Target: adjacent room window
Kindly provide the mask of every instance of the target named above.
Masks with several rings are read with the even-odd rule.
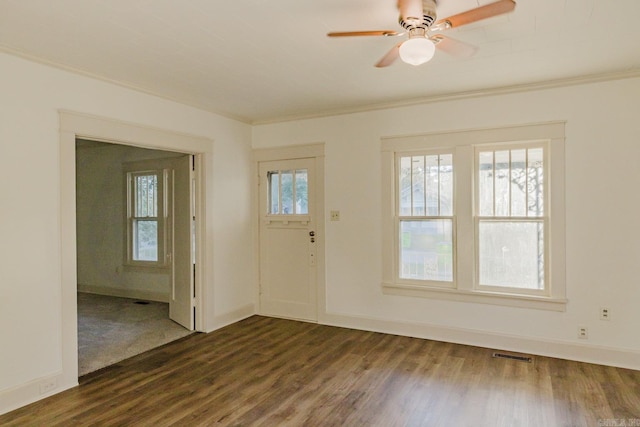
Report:
[[[565,307],[564,154],[564,123],[556,123],[390,138],[382,141],[383,211],[383,291],[388,294],[436,298],[562,311]]]
[[[306,215],[309,213],[308,200],[308,173],[307,169],[298,169],[296,170],[279,170],[271,171],[267,172],[268,182],[269,215]]]
[[[127,185],[127,257],[128,264],[146,266],[161,266],[165,264],[166,228],[166,196],[165,191],[167,173],[162,170],[153,170],[149,171],[135,171],[126,173]]]
[[[434,285],[450,285],[453,281],[454,272],[453,263],[454,242],[453,235],[454,228],[453,207],[453,153],[443,153],[441,154],[397,155],[398,177],[398,192],[397,215],[399,223],[399,278],[407,280],[430,281]]]

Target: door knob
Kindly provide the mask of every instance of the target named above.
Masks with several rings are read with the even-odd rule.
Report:
[[[315,232],[314,231],[310,231],[309,234],[309,236],[313,237],[315,236]]]

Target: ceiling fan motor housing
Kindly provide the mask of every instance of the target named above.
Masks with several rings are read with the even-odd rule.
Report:
[[[422,18],[416,17],[419,19],[408,19],[405,21],[401,15],[399,21],[400,25],[406,30],[410,30],[420,28],[426,30],[435,22],[437,18],[436,9],[436,0],[422,0],[423,12]]]

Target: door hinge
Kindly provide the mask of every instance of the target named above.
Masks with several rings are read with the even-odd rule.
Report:
[[[197,300],[198,299],[194,298],[192,300],[192,307],[196,307]]]

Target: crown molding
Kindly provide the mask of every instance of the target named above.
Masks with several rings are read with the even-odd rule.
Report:
[[[339,109],[333,109],[322,112],[298,115],[284,116],[272,119],[251,121],[252,125],[262,125],[335,116],[398,108],[435,103],[518,93],[596,83],[601,82],[636,78],[640,77],[640,69],[633,68],[629,70],[578,76],[568,78],[497,87],[477,90],[450,93],[432,96],[418,97],[395,102],[377,103],[364,106],[356,106]]]
[[[475,90],[449,93],[432,96],[417,97],[398,101],[357,105],[307,113],[277,116],[264,119],[253,119],[219,110],[195,101],[182,99],[161,94],[142,86],[109,78],[80,68],[70,66],[45,58],[34,55],[18,49],[0,45],[0,51],[12,55],[34,62],[49,66],[132,90],[169,101],[174,102],[218,115],[228,119],[255,126],[352,114],[443,102],[511,94],[596,83],[601,82],[636,78],[640,77],[640,68],[633,68],[621,71],[576,76],[572,77]]]
[[[139,85],[109,78],[80,68],[67,65],[42,57],[34,55],[19,49],[13,48],[0,44],[0,52],[19,57],[26,60],[55,68],[78,75],[118,86],[141,93],[158,98],[218,115],[225,118],[247,124],[253,124],[249,118],[214,109],[209,106],[190,100],[186,100],[165,95]]]

